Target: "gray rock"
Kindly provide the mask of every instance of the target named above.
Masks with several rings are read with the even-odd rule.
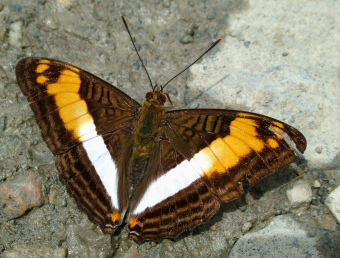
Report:
[[[334,257],[338,257],[339,245],[339,235],[331,231],[323,230],[311,230],[303,224],[294,219],[294,217],[290,215],[282,215],[274,218],[270,224],[265,228],[256,232],[252,232],[245,235],[240,239],[236,243],[232,249],[228,258],[258,257],[267,258],[280,258],[284,257],[297,258],[315,258]]]

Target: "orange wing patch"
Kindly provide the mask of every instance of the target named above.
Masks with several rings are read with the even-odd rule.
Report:
[[[210,176],[214,173],[223,173],[236,166],[247,156],[254,152],[261,153],[266,147],[277,148],[281,145],[279,143],[275,138],[270,138],[266,141],[260,139],[257,131],[258,121],[247,118],[237,117],[230,125],[230,135],[216,139],[207,147],[198,152],[194,157],[202,171],[202,176]],[[276,134],[279,140],[283,137],[277,134]],[[257,115],[251,115],[253,117],[258,117]]]
[[[37,77],[37,83],[42,84],[44,84],[49,80],[48,77],[41,75]]]
[[[269,140],[267,141],[270,147],[274,148],[274,149],[279,147],[279,145],[278,141],[272,138],[269,138],[271,139],[267,139]]]
[[[121,214],[117,211],[113,212],[111,215],[111,219],[113,223],[118,222],[119,222],[121,218]]]
[[[45,64],[41,64],[37,66],[36,71],[38,74],[42,73],[51,67],[49,66],[51,65]],[[46,61],[45,59],[44,61]]]
[[[86,101],[81,99],[79,92],[81,84],[81,79],[79,74],[75,72],[79,69],[69,66],[71,70],[65,69],[61,71],[57,82],[48,84],[49,77],[40,74],[37,78],[37,83],[45,85],[46,84],[48,94],[54,95],[55,102],[58,109],[59,115],[63,122],[65,127],[73,134],[74,138],[84,141],[97,136],[96,129],[93,118],[89,113]],[[39,74],[43,73],[50,68],[49,60],[41,60],[42,64],[37,65],[36,72]]]
[[[138,217],[131,217],[129,221],[129,227],[133,228],[138,225],[140,226],[141,223],[140,222],[137,218]]]

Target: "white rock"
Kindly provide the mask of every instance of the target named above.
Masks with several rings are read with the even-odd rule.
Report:
[[[312,199],[312,193],[310,185],[306,182],[302,180],[299,180],[294,184],[292,189],[288,190],[287,191],[287,196],[289,200],[290,206],[291,208],[295,208],[307,205],[311,203]]]
[[[313,184],[313,188],[320,188],[321,186],[321,184],[319,180],[315,180]]]
[[[9,36],[9,40],[10,44],[15,46],[17,47],[21,47],[22,35],[22,21],[18,21],[16,22],[15,22],[10,25]]]
[[[247,233],[253,226],[251,222],[248,222],[244,223],[241,229],[242,231],[242,233]]]
[[[340,184],[338,187],[331,192],[325,201],[326,206],[328,207],[339,223],[340,221]]]

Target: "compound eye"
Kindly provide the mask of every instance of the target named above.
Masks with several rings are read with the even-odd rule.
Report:
[[[160,99],[164,104],[166,101],[166,96],[162,94],[160,95]]]
[[[146,99],[150,99],[150,98],[152,94],[152,92],[147,92],[145,96]]]

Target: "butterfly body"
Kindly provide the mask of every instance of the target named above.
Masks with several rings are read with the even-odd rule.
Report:
[[[137,242],[149,240],[158,241],[164,238],[172,238],[205,222],[219,210],[220,203],[232,201],[244,194],[243,184],[246,179],[251,187],[266,176],[295,161],[298,156],[281,135],[286,134],[302,153],[306,147],[306,139],[298,130],[278,120],[258,114],[240,111],[211,109],[183,110],[164,111],[165,96],[157,89],[147,95],[143,107],[123,92],[97,77],[79,68],[60,61],[43,58],[24,58],[18,64],[16,70],[18,84],[29,102],[41,129],[43,138],[52,152],[56,154],[56,164],[61,181],[66,183],[67,190],[75,199],[80,209],[87,213],[88,217],[99,225],[104,232],[113,233],[126,217],[128,222],[129,236]]]
[[[130,182],[133,190],[136,188],[144,174],[150,153],[150,152],[154,147],[157,136],[158,129],[165,112],[164,107],[165,98],[163,94],[159,91],[151,92],[146,94],[147,98],[140,112],[140,116],[136,124],[136,131],[134,134],[134,145],[132,154],[131,165],[130,178]]]

